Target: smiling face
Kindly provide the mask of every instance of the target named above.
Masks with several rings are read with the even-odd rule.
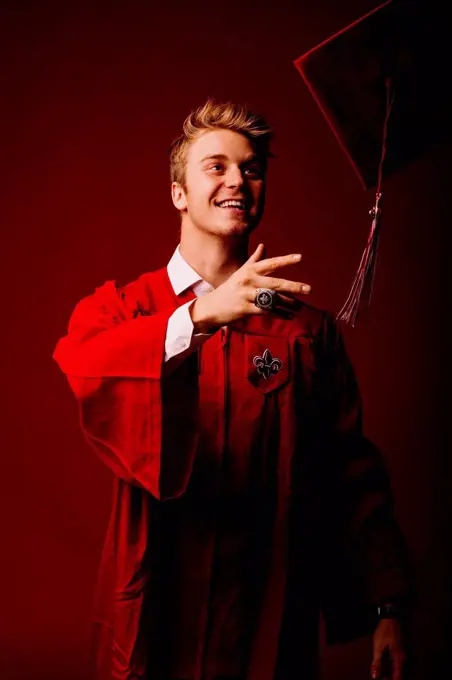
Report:
[[[263,213],[265,198],[265,171],[263,163],[257,156],[251,141],[245,135],[226,129],[215,129],[202,132],[190,145],[187,153],[185,169],[185,187],[174,181],[172,185],[172,196],[174,205],[182,213],[182,227],[190,226],[213,235],[226,236],[248,235],[257,225]]]

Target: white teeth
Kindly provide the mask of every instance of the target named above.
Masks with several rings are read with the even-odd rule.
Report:
[[[223,201],[218,204],[216,204],[220,207],[233,207],[244,208],[244,201],[236,200],[226,200],[228,201]]]

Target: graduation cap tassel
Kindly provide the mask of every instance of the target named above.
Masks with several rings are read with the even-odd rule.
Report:
[[[363,254],[349,294],[336,319],[350,323],[354,326],[363,305],[367,308],[370,303],[373,289],[378,251],[381,211],[381,203],[382,195],[381,188],[384,160],[386,155],[388,122],[394,99],[394,93],[392,87],[392,80],[388,78],[386,82],[386,112],[383,130],[382,152],[378,170],[378,180],[375,206],[368,212],[372,217],[372,224],[366,247]]]
[[[376,202],[370,213],[373,217],[371,229],[366,247],[362,256],[358,270],[346,301],[337,316],[337,320],[342,320],[354,326],[363,303],[368,307],[370,303],[376,268],[376,263],[378,251],[379,231],[379,223],[381,212],[380,206],[383,193],[379,192],[376,195]]]

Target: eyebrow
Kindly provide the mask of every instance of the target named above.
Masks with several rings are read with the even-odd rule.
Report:
[[[228,156],[224,154],[212,154],[214,155],[209,155],[202,158],[200,162],[202,163],[208,160],[228,160]],[[249,157],[242,162],[244,163],[248,163],[254,161],[259,161],[257,154],[254,154]]]

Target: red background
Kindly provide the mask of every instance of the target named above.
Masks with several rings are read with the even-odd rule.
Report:
[[[313,286],[312,304],[338,312],[347,293],[367,237],[373,194],[363,190],[292,62],[303,53],[379,3],[362,0],[310,2],[280,0],[267,7],[261,2],[232,3],[170,2],[162,6],[133,2],[101,3],[96,9],[68,2],[57,5],[10,3],[1,6],[1,212],[3,293],[2,298],[2,433],[0,492],[1,533],[0,668],[1,680],[80,680],[87,677],[91,605],[97,567],[110,504],[111,474],[90,451],[79,430],[75,402],[51,355],[76,302],[108,279],[130,280],[167,262],[178,241],[178,218],[170,202],[167,149],[189,111],[210,96],[242,101],[266,114],[276,132],[266,215],[252,243],[265,241],[270,256],[300,250],[305,258],[293,273]],[[419,606],[412,625],[415,648],[414,678],[441,677],[446,668],[447,614],[450,604],[449,464],[446,437],[446,357],[448,304],[444,290],[447,276],[448,172],[450,148],[440,147],[386,182],[382,234],[371,314],[344,332],[364,397],[366,433],[383,449],[391,473],[399,518],[412,552],[419,585]],[[326,679],[336,680],[368,677],[370,639],[322,651]]]

